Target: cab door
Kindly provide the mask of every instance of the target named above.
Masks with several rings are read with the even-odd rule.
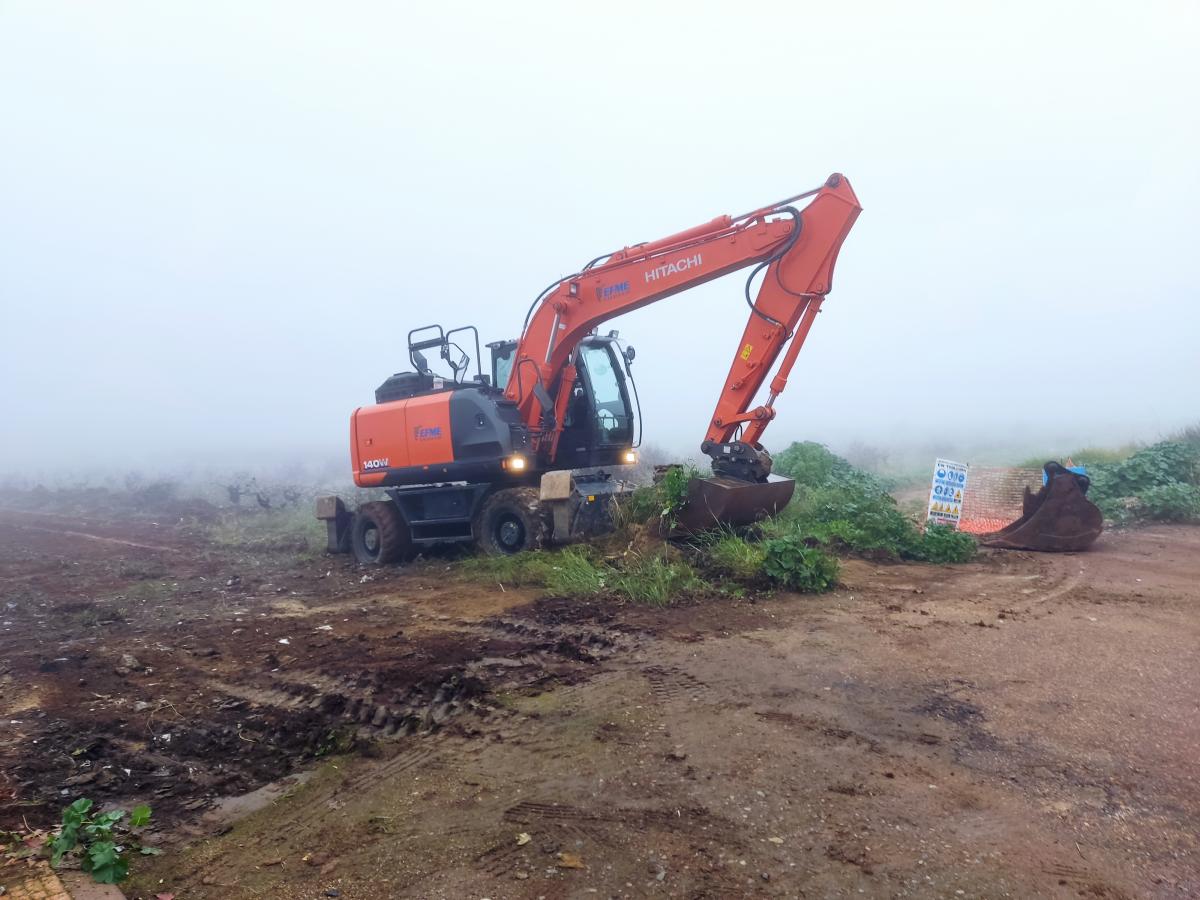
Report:
[[[620,359],[612,342],[603,340],[592,340],[581,343],[576,365],[577,375],[564,423],[564,430],[559,443],[558,464],[575,468],[613,464],[619,461],[619,454],[632,445],[634,427],[629,393]]]

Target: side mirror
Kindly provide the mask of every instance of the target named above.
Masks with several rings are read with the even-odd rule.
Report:
[[[621,351],[627,365],[631,364],[636,357],[636,352],[633,346],[627,346]]]

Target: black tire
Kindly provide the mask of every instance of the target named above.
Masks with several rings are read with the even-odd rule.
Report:
[[[407,526],[391,501],[377,501],[363,504],[355,515],[351,533],[351,548],[358,563],[369,565],[381,565],[397,561],[410,549],[411,542]]]
[[[477,546],[488,555],[509,555],[528,550],[538,549],[544,545],[548,531],[540,506],[537,488],[510,488],[495,492],[487,497],[476,516],[473,529]]]

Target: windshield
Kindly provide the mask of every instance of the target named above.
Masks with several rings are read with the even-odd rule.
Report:
[[[623,385],[610,347],[606,344],[584,345],[581,349],[582,360],[593,394],[600,443],[617,444],[632,442],[632,420]]]

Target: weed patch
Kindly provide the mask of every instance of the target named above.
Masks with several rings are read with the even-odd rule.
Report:
[[[588,548],[576,546],[557,551],[534,551],[506,556],[476,556],[463,561],[461,571],[473,578],[510,585],[543,587],[552,594],[570,596],[608,595],[628,601],[653,605],[670,605],[688,593],[703,589],[703,584],[686,561],[668,559],[666,546],[661,552],[629,553],[622,558],[610,560],[597,559]]]
[[[543,578],[543,585],[552,592],[567,596],[599,594],[606,586],[607,566],[593,562],[582,548],[572,547],[552,555],[549,568]]]
[[[480,555],[465,558],[459,565],[460,571],[472,578],[483,581],[494,582],[503,585],[520,587],[529,586],[544,586],[551,571],[554,557],[558,555],[547,551],[531,551],[517,554],[492,556]]]
[[[633,491],[616,497],[612,504],[612,514],[614,525],[617,530],[624,530],[633,525],[646,523],[656,516],[661,514],[663,507],[663,501],[657,486],[642,486]]]
[[[1122,446],[1113,448],[1097,447],[1087,447],[1071,452],[1069,457],[1073,465],[1089,467],[1109,465],[1122,462],[1138,452],[1140,445],[1134,444],[1127,444]],[[1019,467],[1041,469],[1047,460],[1057,460],[1058,456],[1054,454],[1048,454],[1043,456],[1031,457],[1017,464]]]
[[[667,528],[673,528],[679,512],[686,503],[690,482],[701,474],[693,465],[672,465],[663,467],[661,476],[654,485],[639,488],[614,500],[613,522],[619,529],[635,524],[645,524],[657,516],[662,519]]]
[[[125,880],[129,872],[128,851],[135,848],[145,855],[152,855],[161,852],[155,848],[141,846],[132,831],[143,827],[150,821],[151,811],[150,806],[138,806],[133,809],[126,824],[126,812],[120,809],[92,815],[93,800],[81,797],[64,809],[61,828],[46,844],[52,866],[58,869],[68,855],[77,856],[80,867],[98,883],[113,884]]]
[[[767,540],[764,545],[764,571],[775,582],[792,590],[817,593],[830,590],[836,585],[839,569],[837,560],[819,549],[807,546],[797,533]]]
[[[218,522],[209,529],[209,537],[214,543],[247,551],[290,551],[303,553],[315,553],[325,545],[325,524],[316,518],[308,508],[292,507],[285,509],[253,511],[243,510],[226,511]]]
[[[610,584],[613,593],[625,600],[655,606],[667,606],[686,594],[702,590],[704,586],[690,565],[681,560],[668,560],[664,554],[631,554],[621,567],[614,570]]]

